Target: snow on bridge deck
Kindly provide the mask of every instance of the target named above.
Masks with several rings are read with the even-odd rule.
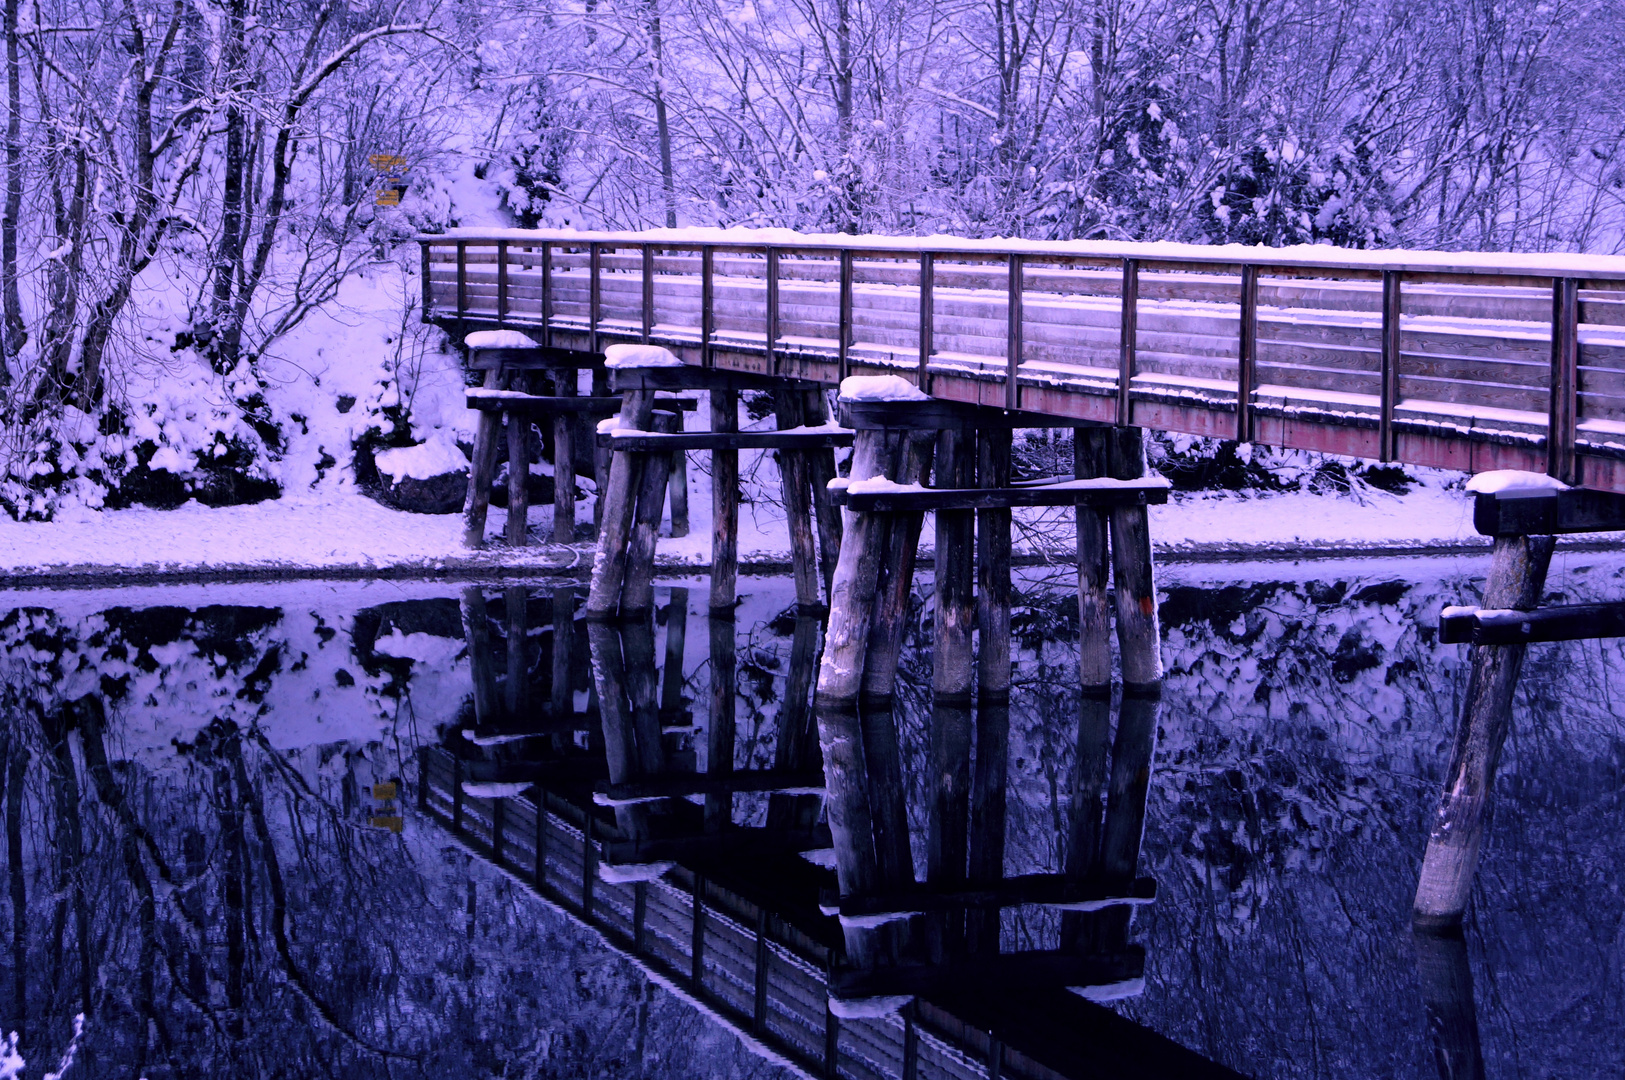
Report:
[[[595,353],[614,342],[649,342],[667,347],[691,364],[834,383],[848,374],[904,373],[934,396],[1079,420],[1138,426],[1474,472],[1504,468],[1546,472],[1572,483],[1625,492],[1625,257],[1203,246],[1166,243],[967,241],[942,238],[815,236],[780,230],[684,230],[625,233],[465,230],[421,237],[425,320],[526,329],[543,344]]]

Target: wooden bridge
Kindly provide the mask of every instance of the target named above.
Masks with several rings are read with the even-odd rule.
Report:
[[[849,374],[906,374],[936,398],[1089,422],[1156,429],[1465,471],[1511,468],[1548,473],[1571,484],[1625,492],[1625,257],[1493,255],[1076,242],[962,242],[727,230],[626,233],[455,230],[421,238],[424,318],[465,328],[510,327],[530,331],[544,346],[592,354],[618,341],[660,344],[695,366],[834,383]]]

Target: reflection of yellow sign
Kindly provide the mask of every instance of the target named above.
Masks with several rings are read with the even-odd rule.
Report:
[[[369,156],[369,164],[373,170],[379,174],[380,185],[375,194],[375,206],[396,206],[400,205],[408,164],[403,156],[391,154],[374,154]]]
[[[397,796],[397,785],[393,782],[373,784],[371,791],[373,798],[382,801],[394,800]]]
[[[401,833],[404,825],[403,818],[399,816],[371,816],[369,820],[369,825],[376,828],[385,829],[393,833]]]

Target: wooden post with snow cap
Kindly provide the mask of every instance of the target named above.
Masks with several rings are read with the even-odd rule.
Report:
[[[653,589],[654,563],[659,527],[666,504],[671,460],[671,454],[635,452],[644,458],[631,535],[628,543],[620,602],[621,614],[626,615],[651,611],[654,603]],[[649,429],[661,433],[671,433],[680,419],[670,413],[653,411]]]
[[[913,862],[910,848],[902,758],[894,716],[895,683],[899,654],[906,633],[914,568],[923,520],[921,513],[889,514],[880,524],[882,550],[879,565],[876,599],[870,628],[860,694],[860,708],[869,794],[874,824],[881,887],[898,888],[913,884]],[[901,483],[917,483],[929,472],[935,440],[933,432],[888,434],[886,452],[888,461],[887,476]]]
[[[528,543],[529,485],[530,466],[529,437],[531,422],[529,416],[516,411],[511,411],[506,414],[508,453],[507,513],[504,541],[511,546],[523,546]]]
[[[935,585],[931,746],[931,789],[928,826],[927,879],[933,885],[953,889],[966,881],[971,773],[973,664],[972,635],[976,622],[974,587],[974,510],[937,510],[936,515]],[[967,429],[947,429],[939,432],[934,467],[935,488],[966,488],[975,485],[975,434]],[[963,942],[963,921],[951,913],[939,919],[940,935],[932,946],[935,960],[959,952]]]
[[[1110,541],[1114,583],[1117,633],[1120,649],[1120,661],[1125,687],[1150,687],[1161,682],[1162,673],[1159,626],[1147,507],[1142,505],[1115,507],[1109,511]],[[1129,427],[1112,429],[1109,437],[1108,467],[1110,477],[1117,480],[1138,480],[1147,472],[1144,429]]]
[[[715,449],[711,454],[713,510],[712,566],[709,607],[714,612],[732,612],[735,606],[738,565],[739,455],[738,449]],[[738,392],[734,389],[713,389],[708,392],[713,433],[738,432]]]
[[[860,895],[873,889],[876,882],[876,858],[858,702],[876,594],[884,531],[881,515],[846,510],[843,516],[843,538],[830,592],[830,614],[813,703],[826,780],[828,818],[837,857],[837,874],[841,895]],[[883,475],[886,463],[886,432],[860,429],[856,434],[848,487]],[[924,395],[900,377],[851,378],[842,383],[842,397],[849,400],[924,399]],[[848,934],[849,948],[859,944],[858,935]]]
[[[616,450],[609,471],[607,490],[600,493],[603,509],[586,608],[588,618],[601,619],[612,617],[619,604],[636,510],[648,454]],[[666,350],[655,346],[615,345],[606,350],[606,368],[622,368],[680,366],[682,361]],[[653,412],[654,394],[651,390],[625,390],[616,428],[624,430],[647,430]]]
[[[1484,836],[1498,762],[1510,724],[1513,699],[1527,646],[1522,644],[1472,646],[1468,682],[1450,764],[1433,820],[1414,901],[1413,925],[1426,931],[1458,926],[1466,910]],[[1553,536],[1502,536],[1495,538],[1491,566],[1480,607],[1487,609],[1529,610],[1539,604],[1555,542]],[[1514,497],[1529,490],[1541,491],[1560,486],[1545,476],[1507,472],[1482,474],[1469,483],[1468,492]]]
[[[464,508],[465,524],[464,545],[471,548],[482,548],[485,544],[485,530],[491,491],[491,479],[496,453],[497,432],[501,422],[500,412],[482,411],[478,418],[470,468],[470,481]],[[494,368],[487,371],[484,380],[484,388],[490,390],[501,389],[501,372]]]
[[[791,549],[792,569],[798,605],[805,608],[818,607],[821,600],[811,498],[809,462],[803,450],[780,449],[777,456]],[[777,426],[781,430],[799,427],[803,424],[804,409],[803,396],[799,391],[777,391],[773,394]]]
[[[998,508],[977,511],[977,634],[976,750],[972,783],[969,846],[969,876],[972,883],[995,882],[1004,877],[1010,689],[1012,674],[1011,649],[1011,509]],[[1007,488],[1011,483],[1012,432],[1005,428],[988,428],[977,433],[977,482],[980,487]],[[1000,920],[997,911],[973,912],[967,922],[967,945],[971,952],[998,952]]]
[[[834,448],[807,451],[813,504],[818,528],[820,569],[826,594],[832,579],[842,535],[840,509],[834,505],[828,484],[837,476]],[[831,419],[824,389],[819,388],[804,391],[803,419],[805,424],[816,427],[828,424]]]
[[[553,541],[558,544],[573,543],[576,508],[574,448],[574,432],[579,419],[577,415],[561,411],[553,417],[554,447],[554,508]],[[569,369],[555,373],[555,394],[561,397],[578,396],[577,371]]]

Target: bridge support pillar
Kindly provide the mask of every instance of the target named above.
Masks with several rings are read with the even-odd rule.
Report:
[[[1527,645],[1473,645],[1468,685],[1451,760],[1438,806],[1435,812],[1413,906],[1413,926],[1428,930],[1447,929],[1460,923],[1468,904],[1488,818],[1488,812],[1499,758],[1510,724],[1512,703]],[[1481,608],[1528,610],[1539,604],[1556,538],[1549,536],[1497,536]]]

